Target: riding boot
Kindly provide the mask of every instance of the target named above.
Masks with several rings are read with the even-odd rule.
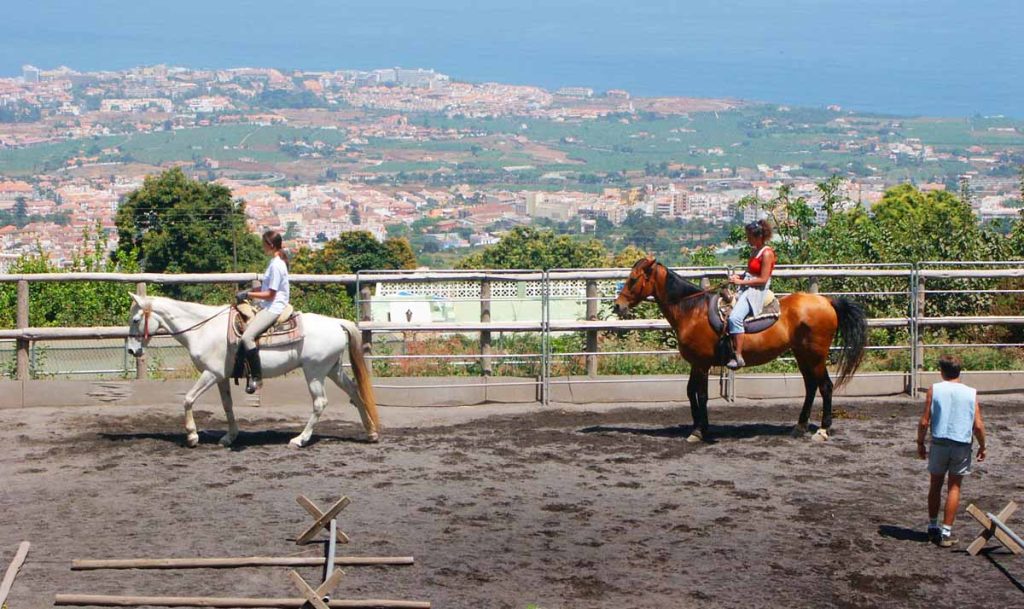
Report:
[[[733,347],[733,357],[726,363],[726,367],[731,370],[736,370],[745,366],[745,363],[737,348],[738,347],[737,343],[741,340],[738,335],[732,335]]]
[[[242,378],[246,376],[246,366],[247,352],[244,344],[239,343],[236,353],[231,378],[235,379],[235,384],[238,385],[238,379]]]
[[[745,367],[745,362],[741,355],[735,355],[730,361],[726,363],[726,367],[731,370],[736,370]]]
[[[258,346],[257,349],[245,352],[249,369],[249,375],[245,391],[249,394],[253,394],[262,386],[262,373],[260,356]]]

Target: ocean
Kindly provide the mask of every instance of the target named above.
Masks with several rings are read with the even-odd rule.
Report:
[[[361,69],[398,66],[434,68],[460,80],[532,84],[547,87],[582,86],[601,91],[617,88],[642,96],[726,97],[803,106],[838,105],[858,111],[913,115],[964,116],[976,114],[1024,117],[1024,81],[1019,74],[1024,61],[1024,4],[1016,0],[724,0],[707,1],[537,0],[498,2],[463,0],[297,0],[294,6],[271,0],[178,0],[169,3],[150,0],[35,0],[8,3],[0,16],[0,75],[17,75],[25,62],[45,69],[65,65],[85,72],[161,63],[202,68],[262,66],[316,70]]]

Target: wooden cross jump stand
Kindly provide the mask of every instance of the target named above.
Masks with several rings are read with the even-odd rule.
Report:
[[[322,529],[329,526],[331,521],[335,519],[339,513],[349,505],[350,501],[345,495],[325,511],[321,511],[314,503],[303,495],[299,495],[296,500],[316,521],[297,537],[296,543],[302,545],[310,542],[318,533]],[[341,543],[349,543],[349,537],[343,532],[337,529],[337,541]]]
[[[967,548],[967,553],[973,556],[978,554],[985,546],[990,538],[994,538],[1014,554],[1018,555],[1024,553],[1024,542],[1004,523],[1014,513],[1019,505],[1012,501],[996,515],[984,512],[971,503],[967,508],[967,512],[986,528]]]
[[[337,586],[336,578],[340,578],[341,572],[335,569],[336,551],[337,542],[346,543],[350,542],[348,536],[337,527],[337,516],[350,502],[347,496],[343,496],[329,508],[325,511],[321,511],[316,504],[303,495],[299,495],[295,500],[316,520],[296,540],[296,544],[304,544],[309,542],[317,535],[319,531],[327,526],[328,540],[325,545],[324,578],[322,588],[334,581],[330,588]],[[297,584],[302,581],[296,572],[292,571],[291,575]],[[299,587],[307,597],[313,590]],[[329,595],[320,594],[325,600],[330,601]],[[326,604],[323,608],[313,603],[316,609],[327,609]]]
[[[330,592],[338,585],[344,573],[338,568],[321,584],[315,589],[310,586],[296,571],[292,570],[288,574],[306,601],[316,609],[329,609]]]

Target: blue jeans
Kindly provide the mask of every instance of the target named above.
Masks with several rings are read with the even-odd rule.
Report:
[[[748,298],[752,295],[753,290],[745,289],[737,294],[736,300],[728,319],[728,330],[730,334],[745,334],[744,319],[751,314],[753,307]]]

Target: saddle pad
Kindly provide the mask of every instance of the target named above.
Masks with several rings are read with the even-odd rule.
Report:
[[[744,322],[745,332],[749,334],[759,333],[771,327],[778,319],[781,313],[780,302],[776,297],[763,307],[762,314],[758,316],[746,318]],[[709,323],[718,335],[726,333],[728,315],[720,307],[722,297],[718,294],[711,296],[708,308]]]
[[[257,343],[260,348],[289,345],[301,341],[305,335],[302,322],[302,316],[300,312],[294,312],[288,317],[278,322],[258,338]],[[230,346],[236,345],[246,328],[246,320],[235,307],[231,308],[228,327],[228,342]]]

